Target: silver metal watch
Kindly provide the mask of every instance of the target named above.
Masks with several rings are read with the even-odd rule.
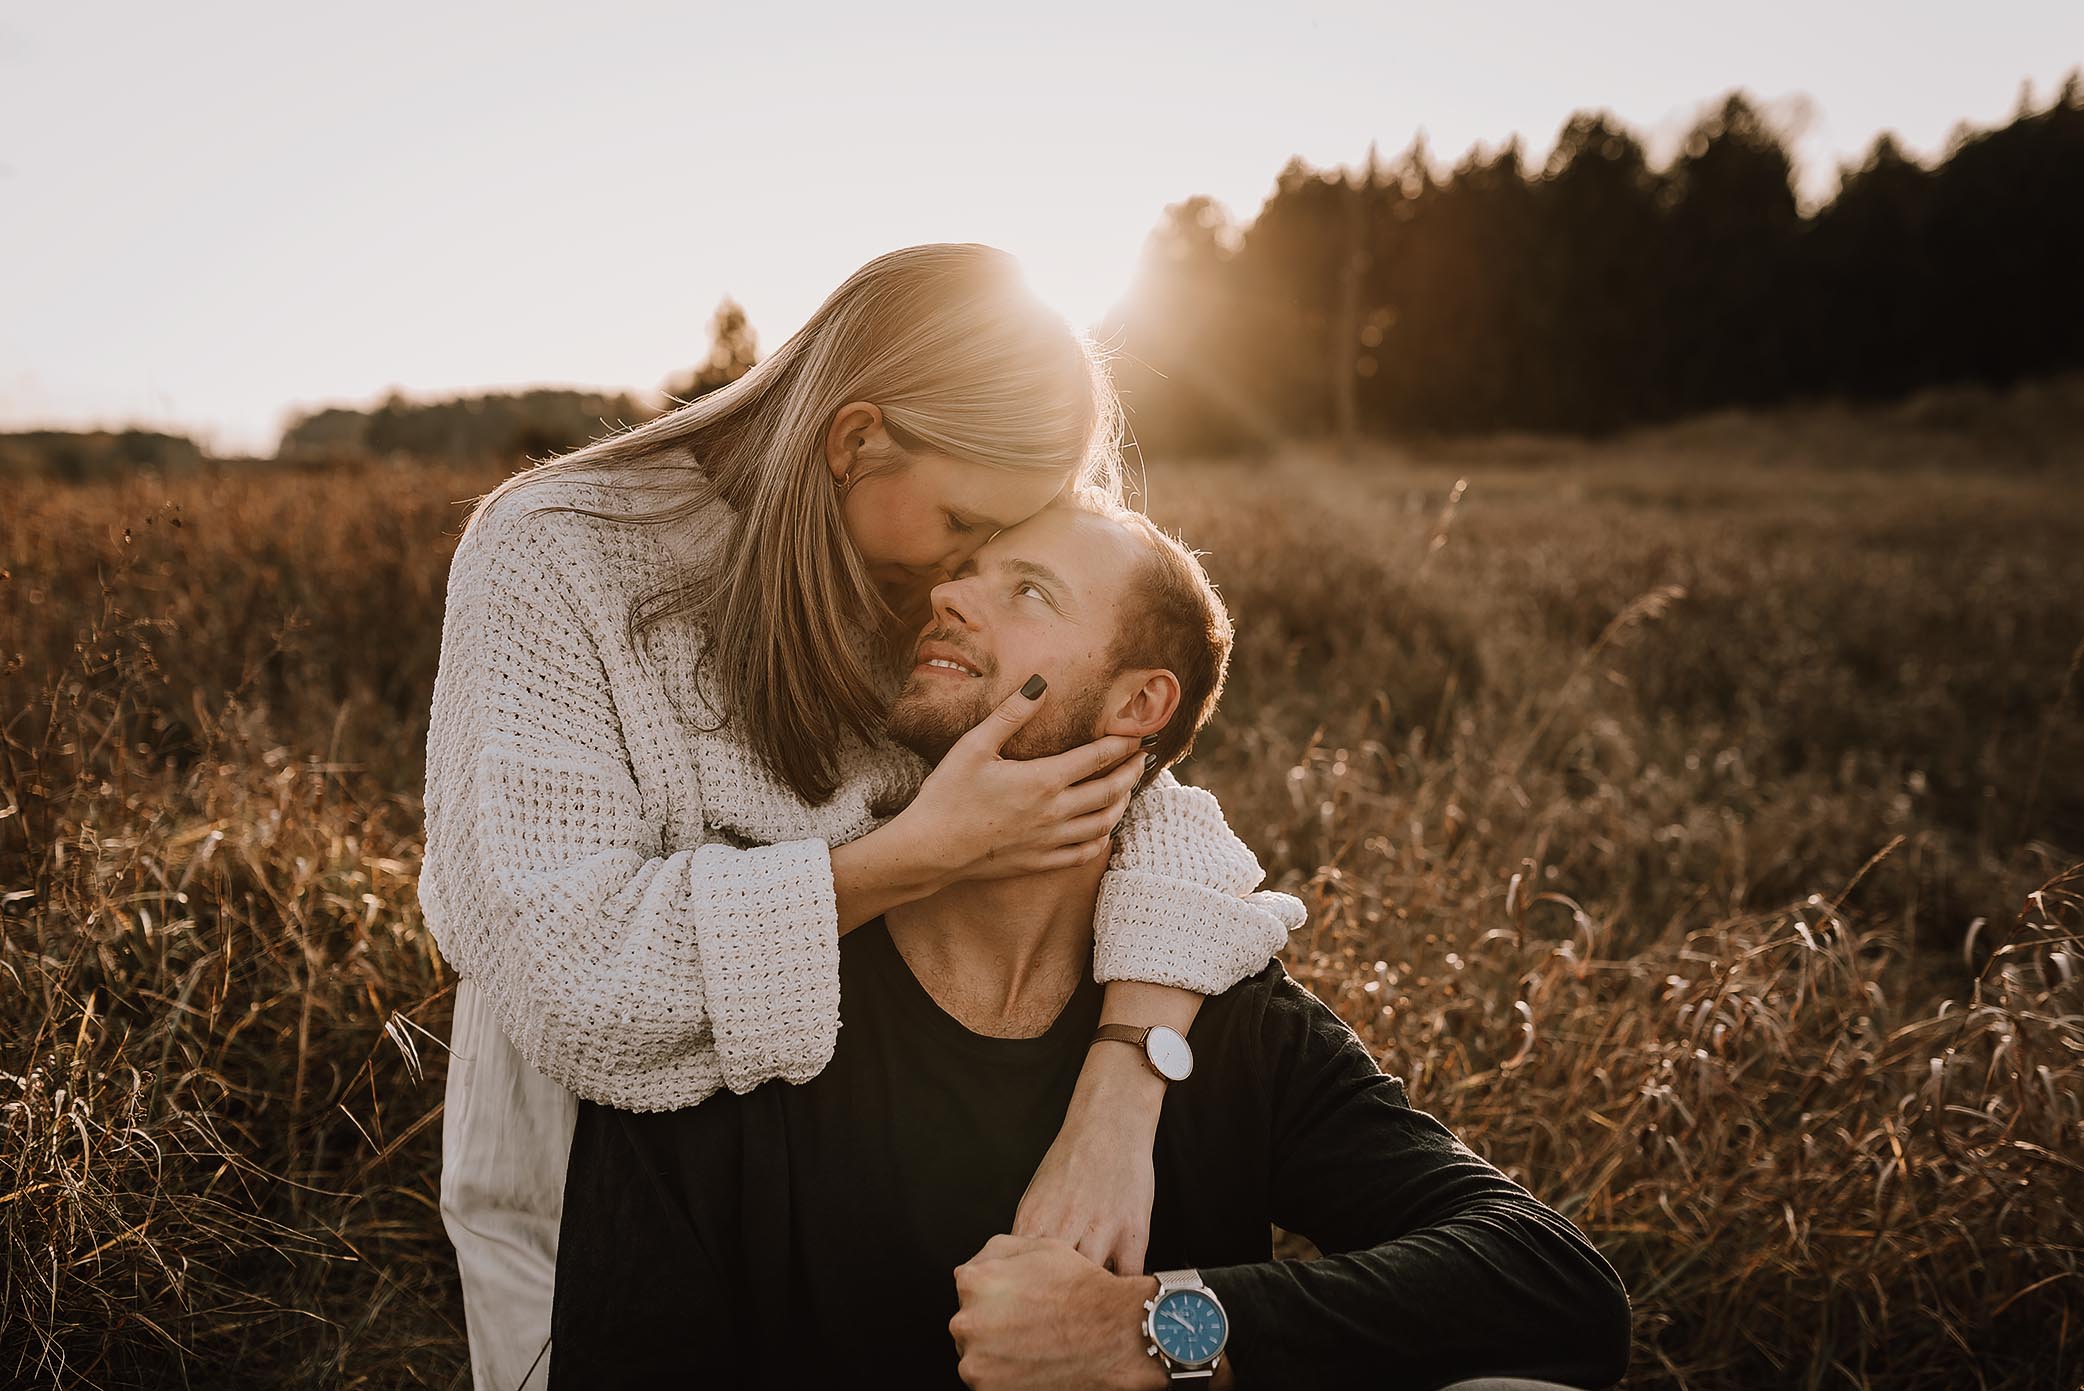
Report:
[[[1146,1313],[1143,1328],[1149,1356],[1160,1359],[1174,1382],[1213,1378],[1227,1344],[1229,1329],[1227,1314],[1216,1294],[1205,1285],[1196,1269],[1154,1272],[1160,1285],[1153,1299],[1143,1302]]]

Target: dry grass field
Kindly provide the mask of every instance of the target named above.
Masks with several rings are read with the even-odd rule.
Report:
[[[1889,408],[1716,417],[1594,444],[1515,438],[1385,447],[1343,462],[1301,447],[1242,462],[1152,468],[1150,509],[1206,552],[1241,632],[1225,710],[1183,775],[1215,790],[1278,884],[1312,906],[1290,967],[1356,1024],[1422,1105],[1588,1230],[1626,1278],[1637,1309],[1632,1387],[2076,1387],[2084,1370],[2084,482],[2084,380],[1997,397],[1956,391]],[[457,503],[501,476],[374,460],[308,471],[239,468],[80,487],[7,483],[0,546],[0,1384],[124,1386],[462,1386],[463,1334],[434,1196],[450,976],[417,914],[420,759]]]

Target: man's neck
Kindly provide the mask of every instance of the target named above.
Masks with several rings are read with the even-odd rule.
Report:
[[[1015,878],[960,882],[924,899],[892,909],[884,917],[894,944],[935,1002],[973,1032],[996,1037],[1032,1037],[1048,1031],[1088,968],[1091,954],[1093,912],[1105,860],[1068,869]]]

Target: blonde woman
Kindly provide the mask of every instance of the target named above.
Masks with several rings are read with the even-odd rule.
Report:
[[[1051,759],[1000,758],[1002,742],[1049,698],[1041,672],[932,771],[882,738],[882,719],[930,589],[990,537],[1077,486],[1118,494],[1119,403],[1088,345],[1030,297],[1010,256],[979,245],[940,245],[890,253],[851,276],[781,348],[737,383],[504,483],[478,503],[453,559],[428,742],[422,907],[444,956],[459,973],[444,1125],[440,1206],[459,1258],[475,1384],[483,1391],[539,1384],[544,1377],[558,1224],[577,1097],[642,1111],[692,1106],[718,1090],[815,1076],[838,1035],[838,936],[949,882],[1035,872],[1107,855],[1125,814],[1136,824],[1111,862],[1095,918],[1106,1021],[1186,1029],[1201,1001],[1264,965],[1302,917],[1298,901],[1256,890],[1262,873],[1207,794],[1162,775],[1132,798],[1146,765],[1134,740],[1105,739]],[[1151,1201],[1151,1149],[1164,1083],[1132,1049],[1093,1049],[1063,1130],[1024,1197],[1014,1230],[1069,1239],[1098,1262],[1140,1269]]]

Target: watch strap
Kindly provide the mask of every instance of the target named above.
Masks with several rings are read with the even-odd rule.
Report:
[[[1130,1044],[1141,1050],[1147,1050],[1150,1028],[1120,1023],[1100,1024],[1089,1043],[1089,1047],[1094,1043],[1105,1041],[1116,1041]]]

